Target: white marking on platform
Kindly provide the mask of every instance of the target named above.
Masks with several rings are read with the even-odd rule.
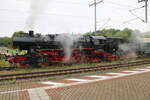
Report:
[[[123,72],[129,72],[134,73],[138,73],[140,71],[135,71],[128,70],[124,71],[120,71]]]
[[[41,82],[42,84],[55,85],[64,85],[64,83],[51,82],[49,81],[47,82]]]
[[[30,100],[51,100],[45,90],[41,88],[36,88],[38,89],[28,89],[28,93],[29,93]]]
[[[124,77],[124,76],[118,76],[120,75],[116,76],[104,76],[96,75],[92,75],[87,77],[92,77],[97,78],[99,79],[86,80],[82,79],[76,79],[76,82],[78,80],[79,82],[72,83],[68,84],[59,83],[55,82],[49,82],[51,81],[47,82],[40,82],[40,83],[53,85],[54,86],[49,86],[45,87],[33,88],[36,89],[50,89],[54,88],[65,87],[70,86],[83,84],[88,83],[98,82],[99,81],[112,79]],[[143,68],[140,69],[142,70],[140,71],[129,70],[118,72],[119,73],[124,74],[124,73],[120,73],[122,72],[130,72],[125,75],[125,76],[129,76],[133,75],[140,74],[148,72],[150,72],[150,69],[147,69],[144,68],[149,68],[150,68],[150,67],[147,67]],[[6,94],[18,92],[22,91],[31,90],[29,89],[21,89],[23,90],[18,90],[8,91],[0,92],[0,94]],[[71,79],[65,79],[68,80],[73,80]],[[144,69],[146,70],[143,71],[142,69]],[[32,92],[32,91],[33,90],[29,91]],[[106,74],[108,74],[107,72]]]
[[[69,80],[74,81],[85,82],[90,80],[81,79],[72,78],[68,79],[65,80]]]
[[[94,78],[107,79],[111,77],[109,76],[103,76],[91,75],[93,76],[87,76],[89,77]]]
[[[136,70],[145,71],[150,70],[150,69],[133,69]]]
[[[26,91],[28,89],[24,89],[20,90],[8,91],[0,92],[0,94],[5,94],[18,92]]]
[[[107,74],[120,76],[125,76],[129,74],[119,73],[107,73]],[[113,77],[113,76],[112,75],[112,77]]]

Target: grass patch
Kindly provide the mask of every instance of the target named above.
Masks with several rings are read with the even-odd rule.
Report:
[[[0,67],[9,67],[11,64],[3,59],[1,59],[0,62]]]
[[[58,78],[54,77],[49,77],[48,80],[56,80]]]

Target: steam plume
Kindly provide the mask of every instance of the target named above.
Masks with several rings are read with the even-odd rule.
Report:
[[[124,44],[120,44],[119,47],[119,48],[122,52],[123,54],[124,52],[127,57],[131,57],[132,58],[137,57],[137,50],[138,50],[143,47],[144,47],[144,43],[143,34],[141,34],[141,32],[137,30],[136,30],[132,32],[132,37],[129,42],[129,43]]]
[[[124,53],[122,54],[127,56],[125,57],[132,58],[136,58],[137,56],[137,55],[132,46],[132,45],[125,43],[127,44],[121,44],[120,43],[119,48],[121,51],[120,53]]]
[[[72,35],[68,34],[60,34],[62,35],[58,35],[56,38],[56,41],[60,41],[60,42],[62,45],[64,49],[64,52],[66,57],[64,58],[64,62],[69,62],[70,60],[70,58],[72,54],[72,49],[71,49],[73,45],[74,42],[78,41],[79,37],[79,36]]]
[[[50,0],[29,0],[31,1],[30,8],[30,12],[29,16],[27,20],[25,29],[34,29],[34,28],[36,21],[40,15],[42,12],[43,14],[43,12],[48,5],[48,4]]]

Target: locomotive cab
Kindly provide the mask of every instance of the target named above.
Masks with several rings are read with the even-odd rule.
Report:
[[[103,51],[104,50],[104,46],[106,42],[106,38],[103,36],[91,36],[92,42],[95,50]]]
[[[104,47],[105,51],[106,51],[113,54],[114,53],[116,53],[119,48],[119,45],[124,43],[126,41],[122,38],[112,37],[107,37],[107,41],[105,45],[105,49]]]

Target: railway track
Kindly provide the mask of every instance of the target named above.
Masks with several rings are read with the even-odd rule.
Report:
[[[16,67],[0,67],[0,71],[8,71],[16,69]]]
[[[0,81],[15,80],[30,79],[38,78],[47,77],[54,76],[65,75],[70,74],[90,72],[99,71],[110,69],[120,68],[123,67],[134,66],[138,65],[137,66],[141,65],[150,64],[150,60],[147,60],[143,61],[139,61],[127,63],[121,64],[112,64],[104,65],[93,67],[87,67],[75,68],[62,70],[46,71],[37,72],[23,73],[7,74],[0,75]]]

